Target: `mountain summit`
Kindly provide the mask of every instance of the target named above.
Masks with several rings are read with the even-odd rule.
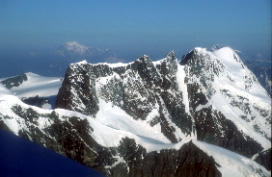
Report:
[[[244,64],[237,53],[228,46],[211,51],[197,47],[184,56],[180,63],[172,51],[164,58],[154,62],[147,56],[140,57],[135,62],[111,64],[106,63],[90,64],[85,61],[71,64],[68,68],[57,96],[56,104],[57,110],[46,110],[22,103],[18,98],[7,93],[0,96],[0,127],[31,140],[79,162],[89,167],[95,168],[108,176],[155,176],[252,176],[270,176],[271,164],[269,151],[271,155],[271,119],[270,98],[265,90],[261,86],[255,76]]]

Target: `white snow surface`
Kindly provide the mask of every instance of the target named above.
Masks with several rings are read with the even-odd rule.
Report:
[[[271,119],[271,100],[268,94],[265,89],[261,86],[256,77],[243,63],[237,53],[232,49],[228,47],[224,47],[220,49],[213,51],[208,51],[207,49],[199,47],[195,49],[197,53],[204,56],[211,61],[204,61],[207,62],[213,62],[215,63],[219,61],[223,66],[223,71],[219,73],[219,76],[215,76],[213,81],[205,81],[209,83],[214,90],[214,92],[206,105],[200,105],[197,110],[210,106],[215,110],[217,110],[224,114],[226,118],[232,121],[237,127],[240,131],[252,138],[256,141],[261,144],[263,148],[267,148],[271,147],[271,143],[269,139],[271,139],[271,124],[268,119]],[[248,103],[250,107],[251,113],[248,115],[236,106],[234,106],[230,103],[234,101],[239,102],[239,97],[243,97],[247,99],[241,102]],[[268,117],[263,117],[260,113],[255,107],[257,107],[260,109],[268,111]],[[227,89],[228,94],[232,96],[227,96],[221,92]],[[202,92],[206,94],[206,88],[202,85]],[[256,131],[255,126],[258,126],[262,132]],[[248,120],[241,119],[241,116],[246,116]],[[198,78],[194,78],[199,84],[200,82]],[[208,70],[203,74],[210,74]]]
[[[134,62],[125,63],[121,62],[113,63],[104,62],[94,63],[88,63],[87,60],[82,60],[82,61],[70,64],[73,65],[79,65],[90,64],[94,66],[99,65],[107,65],[112,68],[121,67],[126,66],[133,63]]]
[[[11,92],[0,83],[0,95],[6,95],[11,94]]]
[[[58,77],[47,77],[41,76],[37,74],[32,73],[28,72],[30,73],[26,73],[27,79],[27,81],[25,81],[20,85],[17,87],[13,87],[10,89],[12,93],[19,97],[20,98],[33,97],[37,96],[42,97],[47,97],[57,95],[58,91],[61,86],[62,82],[63,79]]]
[[[186,76],[184,68],[184,66],[177,64],[178,68],[177,67],[177,72],[176,76],[179,89],[182,93],[183,98],[183,102],[185,106],[185,110],[190,116],[189,104],[189,100],[188,95],[187,86],[185,82],[185,78]]]
[[[267,176],[271,176],[270,172],[268,171],[263,167],[254,161],[250,159],[233,152],[223,148],[203,142],[199,141],[194,141],[192,142],[196,145],[203,151],[214,158],[216,162],[220,165],[219,170],[222,174],[223,177],[260,177],[264,175]]]
[[[99,144],[109,147],[118,145],[121,138],[128,137],[135,139],[137,144],[141,144],[146,148],[148,152],[153,151],[159,149],[163,146],[171,143],[161,132],[160,128],[152,127],[145,121],[141,120],[136,120],[127,114],[125,111],[109,102],[107,104],[104,100],[100,99],[99,102],[99,111],[96,115],[95,120],[102,124],[112,128],[111,133],[105,132],[108,134],[104,136],[97,136]],[[111,137],[113,135],[118,138]]]

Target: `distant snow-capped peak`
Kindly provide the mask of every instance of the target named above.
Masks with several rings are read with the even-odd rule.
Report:
[[[88,47],[78,43],[79,42],[74,41],[70,41],[65,43],[63,44],[65,45],[63,45],[65,49],[68,49],[66,50],[71,51],[79,54],[82,55],[88,50]]]
[[[115,58],[115,54],[109,49],[105,49],[89,46],[83,45],[76,41],[68,41],[63,44],[57,49],[57,53],[60,55],[69,59],[77,59],[77,60],[82,58],[91,59],[102,59]]]

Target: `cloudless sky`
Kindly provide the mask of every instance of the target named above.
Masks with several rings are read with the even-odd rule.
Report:
[[[132,57],[141,55],[145,53],[154,56],[158,56],[166,54],[169,50],[173,49],[179,52],[183,52],[197,46],[210,47],[214,44],[220,44],[227,45],[251,54],[247,55],[270,56],[271,44],[271,4],[270,0],[194,0],[187,1],[175,0],[117,0],[113,1],[109,0],[83,0],[79,1],[71,0],[0,0],[0,53],[17,54],[34,51],[41,51],[45,52],[49,49],[53,49],[68,41],[76,41],[85,45],[112,49],[119,55],[123,57]],[[0,56],[1,61],[7,59]]]

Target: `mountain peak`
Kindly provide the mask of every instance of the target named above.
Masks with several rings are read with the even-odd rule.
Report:
[[[167,54],[167,58],[175,59],[176,58],[174,50],[172,50]]]
[[[244,64],[235,50],[229,47],[224,47],[217,49],[209,50],[205,48],[197,47],[182,57],[182,59],[180,63],[182,65],[188,64],[189,65],[197,65],[198,69],[200,67],[205,67],[209,65],[214,65],[211,67],[216,67],[218,66],[220,70],[225,69],[231,72],[234,70],[240,70],[245,68]]]
[[[83,60],[75,63],[71,63],[74,64],[79,65],[83,65],[88,64],[87,60],[85,59]]]
[[[195,56],[197,52],[196,48],[195,48],[189,52],[182,57],[180,64],[183,65],[184,65]]]
[[[239,64],[243,64],[240,58],[234,49],[233,49],[229,47],[222,47],[222,48],[215,50],[212,52],[214,55],[222,59],[224,62],[229,61],[233,62],[235,61],[239,63]]]
[[[148,55],[144,54],[144,55],[136,60],[137,61],[143,63],[148,63],[152,62]]]

